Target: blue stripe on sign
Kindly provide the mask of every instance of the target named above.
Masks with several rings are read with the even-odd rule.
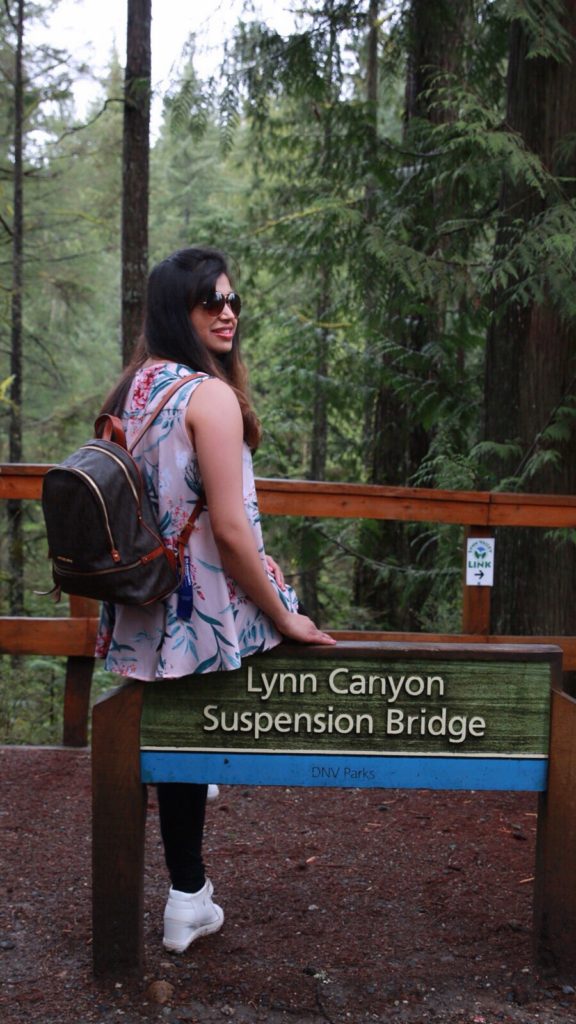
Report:
[[[373,788],[419,788],[463,790],[545,791],[547,782],[547,758],[507,758],[409,757],[317,756],[313,755],[204,753],[142,750],[141,755],[141,774],[143,782],[205,782],[226,784]]]

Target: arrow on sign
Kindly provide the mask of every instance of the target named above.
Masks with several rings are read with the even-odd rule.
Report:
[[[479,582],[483,579],[484,575],[483,569],[478,572],[474,574],[478,579]]]

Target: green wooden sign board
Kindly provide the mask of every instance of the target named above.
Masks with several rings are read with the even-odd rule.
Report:
[[[547,661],[511,659],[503,651],[501,660],[480,660],[447,650],[430,655],[387,657],[383,649],[356,657],[351,644],[339,655],[331,650],[332,658],[308,649],[289,647],[247,659],[238,670],[157,683],[146,690],[141,731],[141,747],[145,749],[216,752],[424,756],[430,757],[548,756],[550,665]]]

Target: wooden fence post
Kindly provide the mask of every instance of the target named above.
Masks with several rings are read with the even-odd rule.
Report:
[[[464,565],[463,584],[463,624],[462,629],[465,634],[486,636],[490,635],[491,586],[471,586],[466,583],[466,564],[467,540],[476,537],[493,537],[493,529],[485,526],[470,526],[465,530],[464,554],[463,561]]]
[[[81,656],[70,656],[67,660],[65,682],[63,714],[63,723],[62,742],[64,747],[86,747],[88,743],[88,725],[91,687],[94,665],[94,658]]]
[[[144,683],[133,682],[114,690],[95,703],[93,711],[92,754],[93,811],[92,820],[93,854],[93,964],[95,974],[130,970],[141,971],[143,966],[144,852],[146,810],[146,787],[140,782],[140,724]]]
[[[94,658],[89,656],[71,656],[67,658],[65,683],[63,717],[63,745],[67,747],[85,747],[88,743],[88,727],[91,687],[94,664]],[[71,618],[93,618],[99,615],[99,603],[93,600],[71,595],[69,601]]]
[[[565,692],[552,691],[549,773],[547,791],[540,795],[534,903],[534,936],[536,960],[572,983],[576,958],[576,700]]]

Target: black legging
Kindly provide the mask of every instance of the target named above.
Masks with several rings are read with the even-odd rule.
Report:
[[[205,885],[205,875],[202,854],[202,846],[207,790],[207,784],[176,783],[158,783],[157,790],[161,831],[166,862],[173,888],[180,891],[192,893],[200,890]]]

